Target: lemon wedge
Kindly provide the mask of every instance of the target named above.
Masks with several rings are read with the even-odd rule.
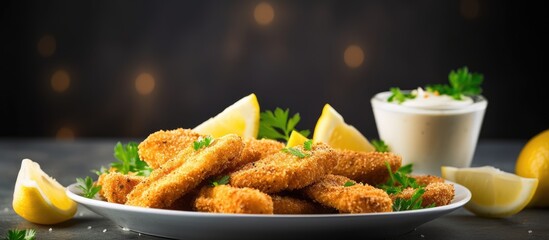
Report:
[[[521,177],[534,178],[538,178],[538,186],[533,198],[530,202],[528,206],[543,207],[549,207],[549,128],[531,138],[524,146],[517,159],[515,173]]]
[[[323,142],[335,148],[343,149],[366,152],[370,152],[375,150],[367,138],[360,133],[355,127],[346,123],[341,115],[332,107],[328,104],[326,104],[323,109],[322,113],[317,122],[314,131],[313,138],[313,142]]]
[[[472,192],[472,198],[464,207],[473,213],[479,216],[499,218],[513,215],[521,211],[529,202],[532,198],[538,185],[538,180],[531,178],[525,178],[511,173],[505,172],[491,166],[464,168],[459,168],[445,166],[441,167],[442,177],[449,180],[465,186]]]
[[[193,130],[201,134],[210,135],[215,138],[218,138],[231,133],[237,134],[241,137],[252,138],[256,138],[259,130],[259,124],[260,110],[258,101],[256,95],[252,93],[234,103],[215,116],[196,126]]]
[[[300,133],[294,130],[293,129],[286,145],[286,147],[292,147],[302,145],[308,140],[309,140],[308,138],[304,136]]]
[[[38,163],[25,158],[22,162],[15,185],[12,205],[15,212],[20,216],[30,222],[41,224],[56,224],[71,219],[77,211],[77,204],[66,195],[65,189],[62,185],[42,171]]]

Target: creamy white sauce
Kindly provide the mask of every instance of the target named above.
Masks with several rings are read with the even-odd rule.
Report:
[[[457,100],[447,95],[438,95],[432,92],[425,91],[420,87],[417,89],[412,91],[412,95],[413,94],[417,96],[413,99],[408,99],[400,104],[404,106],[417,108],[432,109],[452,109],[461,108],[473,104],[475,101],[471,98],[466,96],[462,96],[461,100]]]

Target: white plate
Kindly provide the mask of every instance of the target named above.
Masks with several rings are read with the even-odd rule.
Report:
[[[101,200],[87,198],[80,196],[81,191],[76,187],[76,183],[68,186],[67,193],[70,198],[94,212],[111,220],[121,227],[146,234],[171,238],[200,239],[274,239],[303,238],[309,239],[317,236],[322,238],[329,237],[353,236],[357,238],[388,237],[397,236],[411,231],[423,224],[453,211],[467,203],[471,197],[471,192],[465,187],[449,181],[455,186],[455,197],[449,205],[417,210],[382,213],[348,214],[279,215],[243,214],[229,214],[168,210],[138,207],[106,202]]]

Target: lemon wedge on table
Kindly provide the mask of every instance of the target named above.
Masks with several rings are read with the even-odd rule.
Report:
[[[323,142],[335,148],[366,152],[370,152],[375,150],[367,138],[363,135],[354,127],[346,123],[343,118],[333,107],[327,104],[324,107],[321,115],[317,121],[314,131],[313,138],[313,142]]]
[[[527,205],[534,195],[538,183],[538,179],[528,178],[524,178],[514,174],[502,171],[491,166],[464,168],[459,168],[444,166],[441,169],[443,178],[460,184],[468,188],[472,194],[472,198],[464,207],[476,215],[486,217],[494,217],[494,218],[511,216],[519,212]]]
[[[308,140],[309,140],[308,138],[304,136],[300,133],[294,130],[293,129],[286,145],[286,147],[292,147],[302,145]]]
[[[252,93],[234,103],[215,116],[196,126],[193,130],[201,134],[210,135],[215,138],[221,137],[227,134],[232,133],[239,135],[241,137],[247,137],[256,138],[259,130],[259,124],[260,110],[258,101],[256,95]]]
[[[538,186],[533,198],[530,202],[528,206],[541,207],[549,207],[549,128],[531,138],[524,146],[519,155],[516,164],[516,168],[515,170],[516,174],[523,177],[534,178],[538,178]]]
[[[15,185],[12,205],[15,212],[20,216],[30,222],[41,224],[56,224],[71,219],[77,211],[77,204],[66,195],[65,188],[55,180],[42,171],[38,163],[25,158],[22,162]]]

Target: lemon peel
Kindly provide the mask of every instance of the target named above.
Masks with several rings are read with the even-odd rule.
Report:
[[[215,116],[205,121],[194,128],[193,130],[201,134],[210,135],[215,138],[218,138],[231,133],[237,134],[241,137],[252,138],[256,138],[258,134],[259,128],[260,107],[256,96],[254,93],[242,98],[226,108]]]
[[[374,151],[375,149],[366,137],[353,126],[346,123],[344,119],[333,107],[326,103],[322,112],[315,126],[312,142],[323,142],[335,148],[366,152]]]
[[[20,216],[30,222],[41,224],[54,224],[66,221],[72,218],[76,212],[77,208],[77,204],[66,195],[65,191],[65,187],[52,178],[43,171],[41,169],[39,164],[29,159],[23,159],[21,165],[15,185],[12,205],[15,212]]]
[[[533,197],[528,206],[535,207],[549,207],[549,128],[531,138],[524,146],[517,159],[515,173],[520,176],[530,178],[537,178],[539,182],[536,192]]]
[[[464,206],[466,209],[479,216],[486,217],[501,218],[513,215],[525,208],[532,198],[537,187],[538,183],[537,179],[521,177],[512,173],[502,171],[492,166],[461,168],[442,166],[441,170],[443,178],[460,184],[468,188],[472,194],[471,200]]]

